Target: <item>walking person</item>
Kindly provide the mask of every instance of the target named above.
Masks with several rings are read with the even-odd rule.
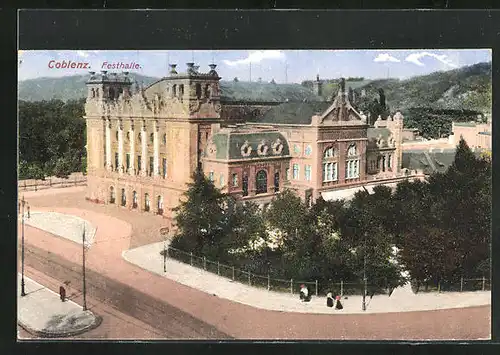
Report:
[[[332,292],[328,292],[327,295],[327,307],[332,308],[334,305],[334,301]]]
[[[62,286],[61,285],[59,290],[60,296],[60,298],[62,302],[64,302],[66,298],[66,291],[64,287]]]

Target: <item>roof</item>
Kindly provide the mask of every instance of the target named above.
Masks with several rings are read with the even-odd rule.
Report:
[[[91,76],[87,82],[87,84],[92,83],[119,83],[131,85],[132,81],[130,77],[128,76],[128,72],[121,73],[117,73],[113,72],[108,74],[107,71],[103,71],[100,73],[91,72]]]
[[[312,116],[319,113],[322,113],[331,106],[331,102],[319,101],[306,102],[288,102],[275,106],[269,110],[262,116],[258,118],[258,122],[269,123],[292,124],[311,124]]]
[[[315,94],[312,90],[299,84],[281,84],[261,82],[246,82],[240,81],[236,82],[232,81],[220,81],[221,102],[277,102],[296,101],[311,100],[319,101],[323,99]]]
[[[286,139],[279,131],[271,131],[253,132],[249,131],[243,132],[227,130],[222,130],[212,136],[211,141],[212,144],[208,144],[205,156],[214,158],[217,160],[232,160],[251,159],[280,156],[285,157],[290,155],[290,150]],[[262,145],[267,147],[267,154],[259,155],[258,150]],[[248,156],[244,156],[245,147],[252,147]],[[209,151],[214,144],[215,148],[215,156]],[[283,148],[274,151],[275,144],[279,145]]]
[[[411,170],[421,170],[426,174],[431,174],[435,172],[439,172],[444,173],[454,162],[456,151],[455,149],[449,149],[445,150],[439,151],[438,150],[430,152],[426,150],[403,151],[402,164],[403,167]],[[474,153],[478,156],[482,153],[478,151]]]
[[[385,128],[377,128],[369,127],[367,130],[367,138],[370,140],[374,139],[375,140],[376,140],[380,137],[378,136],[382,136],[383,139],[387,141],[387,140],[392,134],[392,133],[389,129]]]

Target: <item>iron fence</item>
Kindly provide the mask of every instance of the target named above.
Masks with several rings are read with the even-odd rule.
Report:
[[[24,191],[34,191],[56,187],[62,188],[63,187],[82,186],[87,183],[87,177],[83,175],[76,175],[66,178],[49,177],[42,180],[37,179],[19,180],[18,183],[18,189]]]

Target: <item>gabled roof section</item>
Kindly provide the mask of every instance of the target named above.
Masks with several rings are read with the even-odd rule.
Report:
[[[356,110],[351,104],[348,98],[345,87],[345,79],[342,78],[339,86],[339,90],[337,95],[334,100],[332,105],[326,110],[322,113],[320,119],[320,123],[324,123],[327,121],[339,122],[352,121],[359,121],[359,123],[363,123],[364,119]]]
[[[320,112],[322,112],[330,106],[330,103],[326,102],[288,102],[276,106],[267,111],[264,115],[258,118],[257,122],[279,124],[311,124],[312,116]]]
[[[301,102],[305,100],[310,101],[323,101],[322,97],[318,96],[310,89],[299,84],[281,84],[261,82],[227,81],[219,81],[222,102],[229,104],[232,102],[274,102],[278,103],[291,102]]]

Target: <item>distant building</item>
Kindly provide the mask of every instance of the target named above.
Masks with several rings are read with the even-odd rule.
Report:
[[[453,122],[452,127],[453,134],[450,137],[450,144],[457,145],[461,137],[465,138],[464,139],[471,148],[479,148],[489,150],[491,150],[492,142],[492,138],[491,134],[492,128],[491,121],[486,123],[468,122]]]
[[[284,188],[294,189],[309,205],[320,196],[326,199],[345,197],[365,185],[390,184],[406,179],[407,175],[401,173],[403,116],[399,113],[385,119],[379,118],[372,127],[368,125],[366,116],[356,110],[349,101],[343,79],[337,94],[329,103],[318,97],[322,83],[318,77],[313,91],[300,85],[234,82],[221,84],[215,65],[211,64],[209,73],[200,73],[193,63],[187,63],[187,73],[177,73],[175,65],[171,65],[170,75],[147,87],[133,86],[126,73],[119,75],[103,71],[99,74],[93,73],[87,83],[88,93],[85,108],[87,124],[88,174],[87,199],[98,203],[113,204],[139,211],[151,212],[170,218],[172,208],[177,206],[196,168],[201,167],[205,174],[217,187],[243,201],[252,201],[264,207]]]

